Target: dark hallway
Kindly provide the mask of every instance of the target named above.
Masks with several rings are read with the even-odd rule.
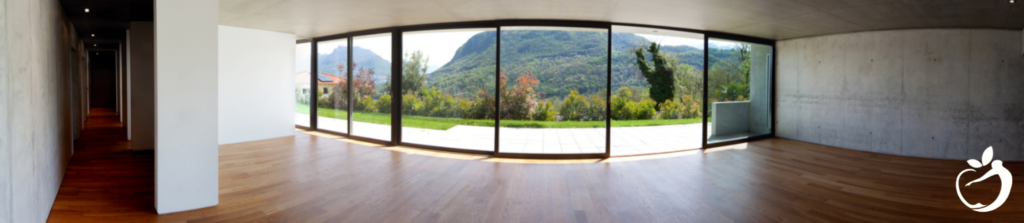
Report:
[[[89,66],[90,72],[89,85],[90,83],[90,106],[94,108],[115,108],[117,96],[116,93],[116,56],[113,51],[101,51],[99,52],[90,52]]]
[[[155,214],[154,203],[154,155],[153,151],[131,152],[130,141],[125,140],[126,132],[117,120],[118,116],[112,108],[92,108],[81,138],[75,142],[75,150],[50,213],[49,222],[108,222],[112,221],[129,222],[144,222],[139,216],[145,216],[147,220]]]

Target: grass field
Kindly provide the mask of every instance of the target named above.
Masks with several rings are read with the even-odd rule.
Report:
[[[442,130],[446,130],[457,125],[478,126],[494,126],[494,120],[428,117],[420,116],[403,116],[403,127],[409,127]],[[604,121],[534,121],[512,120],[501,120],[500,125],[504,127],[535,128],[602,128],[606,125]],[[671,125],[701,123],[701,118],[693,118],[691,119],[647,120],[612,121],[612,127],[629,127]],[[391,125],[391,115],[382,113],[356,112],[352,114],[354,121],[388,125]],[[318,108],[318,116],[340,119],[347,119],[347,111],[341,110]],[[296,113],[309,114],[309,107],[301,104],[296,104]]]

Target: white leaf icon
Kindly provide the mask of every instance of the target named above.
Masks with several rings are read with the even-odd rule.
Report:
[[[991,146],[990,146],[983,152],[982,159],[982,165],[985,166],[987,165],[992,161],[993,157],[993,150]]]
[[[967,161],[969,165],[975,168],[979,168],[983,166],[978,160],[972,159],[967,160]]]

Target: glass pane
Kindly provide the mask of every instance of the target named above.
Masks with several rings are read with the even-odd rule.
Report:
[[[322,130],[326,130],[341,133],[347,133],[348,128],[347,123],[347,99],[348,95],[347,86],[347,70],[345,66],[348,48],[347,39],[340,39],[336,40],[317,42],[317,54],[318,56],[317,67],[318,72],[317,77],[318,88],[315,93],[318,95],[317,128]]]
[[[657,153],[690,149],[699,149],[702,145],[702,106],[703,94],[704,38],[702,34],[656,29],[625,26],[613,26],[612,44],[612,95],[611,104],[612,112],[611,155],[616,156]]]
[[[502,27],[500,42],[501,46],[500,98],[500,132],[499,149],[501,153],[557,154],[605,153],[606,128],[605,117],[608,70],[608,34],[606,29],[569,28],[565,27]]]
[[[403,143],[410,143],[433,146],[471,150],[494,151],[494,107],[496,36],[495,29],[458,29],[403,33],[403,44],[402,117]]]
[[[300,126],[309,127],[310,123],[310,111],[309,102],[311,97],[310,94],[310,67],[311,43],[302,43],[300,44],[296,44],[295,53],[295,91],[294,95],[295,99],[295,124]]]
[[[769,134],[771,129],[770,116],[770,83],[772,46],[766,45],[727,40],[711,39],[709,43],[708,97],[710,109],[708,116],[708,144],[743,139],[754,136]]]
[[[390,87],[391,57],[391,46],[392,42],[391,33],[357,37],[353,39],[353,64],[349,65],[353,68],[352,78],[353,94],[352,112],[353,110],[352,135],[386,141],[391,141],[391,117],[390,113],[392,100],[389,91]]]

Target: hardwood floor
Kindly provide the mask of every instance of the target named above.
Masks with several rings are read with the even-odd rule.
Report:
[[[1024,162],[1007,162],[1003,165],[1014,173],[1017,190],[1001,208],[988,213],[975,213],[960,202],[953,184],[958,173],[969,167],[965,161],[924,159],[861,152],[783,139],[771,139],[709,150],[601,160],[539,160],[505,159],[395,147],[385,147],[296,130],[297,136],[220,146],[220,204],[215,207],[157,216],[153,209],[153,155],[126,153],[124,141],[116,141],[113,119],[92,117],[59,192],[49,222],[123,221],[128,222],[948,222],[1024,221]],[[961,189],[970,203],[990,203],[999,191],[997,177]],[[978,178],[987,168],[964,175],[964,182]]]

